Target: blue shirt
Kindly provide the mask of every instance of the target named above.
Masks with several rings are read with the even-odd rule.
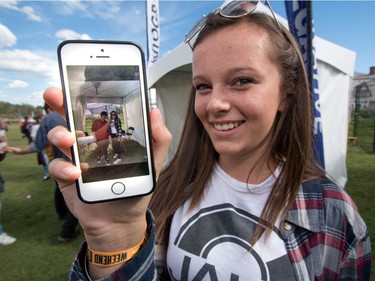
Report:
[[[35,148],[33,147],[31,148],[38,150],[36,151],[42,152],[48,144],[48,139],[47,135],[49,131],[57,126],[62,126],[66,127],[66,123],[59,113],[55,112],[48,114],[45,116],[40,124],[34,144]],[[61,152],[57,147],[53,146],[54,155],[54,159],[57,158],[63,158],[68,160],[64,153]]]

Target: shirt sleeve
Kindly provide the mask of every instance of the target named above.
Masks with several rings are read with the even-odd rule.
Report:
[[[119,269],[100,281],[114,281],[121,280],[125,281],[130,280],[138,281],[145,280],[158,280],[154,262],[155,227],[153,217],[150,210],[146,212],[147,225],[147,230],[149,237],[146,243],[136,255],[131,260],[127,262]],[[68,279],[70,281],[90,281],[90,278],[86,272],[85,267],[87,247],[87,243],[84,241],[81,245],[78,253],[73,262]]]
[[[349,234],[355,239],[348,240],[351,242],[346,241],[346,246],[348,250],[344,255],[339,275],[339,280],[358,280],[367,281],[371,279],[371,243],[369,234],[367,229],[367,227],[363,233],[357,234],[354,231]]]
[[[48,132],[48,129],[45,123],[42,122],[37,132],[37,134],[35,140],[35,147],[38,152],[42,152],[45,147],[47,146],[48,140],[47,136]]]

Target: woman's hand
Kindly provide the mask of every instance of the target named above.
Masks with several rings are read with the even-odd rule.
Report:
[[[50,163],[49,168],[50,173],[57,181],[64,196],[66,202],[70,210],[79,221],[85,233],[85,237],[90,248],[99,251],[109,252],[121,250],[129,248],[137,244],[142,238],[146,229],[146,222],[145,215],[149,201],[152,196],[147,196],[102,203],[92,204],[87,204],[83,202],[78,198],[75,181],[80,176],[81,172],[80,168],[62,159],[55,159]],[[159,110],[152,110],[150,114],[153,144],[154,160],[156,172],[156,177],[159,174],[166,157],[172,137],[165,125]],[[48,133],[48,137],[51,143],[56,146],[70,158],[70,148],[73,144],[75,140],[75,135],[63,127],[59,126],[54,128]],[[62,89],[50,88],[45,91],[44,96],[45,101],[56,111],[65,117],[63,102]]]

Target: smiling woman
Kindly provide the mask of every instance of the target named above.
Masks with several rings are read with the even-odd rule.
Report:
[[[280,89],[280,75],[276,65],[270,59],[268,53],[264,52],[267,48],[268,37],[262,28],[244,23],[233,26],[229,26],[224,30],[232,36],[223,36],[223,32],[213,34],[202,44],[198,44],[193,55],[193,83],[196,90],[195,111],[208,134],[216,151],[221,155],[219,164],[223,167],[235,167],[232,162],[245,161],[240,167],[246,170],[256,164],[248,161],[259,161],[259,159],[247,157],[252,154],[267,155],[267,151],[270,147],[270,131],[274,124],[275,117],[282,107],[282,93],[276,89]],[[270,176],[268,172],[261,172],[264,168],[255,171],[256,178],[250,179],[250,183],[257,183],[263,181]],[[219,69],[216,64],[220,56],[224,58]],[[248,176],[246,172],[240,180],[246,181]],[[228,131],[229,126],[234,128]],[[232,158],[236,155],[241,158]],[[249,36],[243,37],[248,32]],[[229,155],[228,159],[225,155]]]
[[[193,42],[192,83],[182,135],[176,152],[170,161],[164,161],[172,138],[157,109],[150,112],[156,173],[158,177],[157,186],[152,197],[144,197],[105,204],[83,205],[77,197],[74,181],[80,176],[80,171],[69,163],[57,161],[50,170],[60,183],[69,205],[81,223],[86,238],[75,261],[70,276],[71,280],[88,280],[114,276],[121,279],[137,277],[141,280],[202,280],[206,279],[245,280],[250,276],[255,280],[316,280],[326,278],[333,280],[370,280],[371,247],[367,227],[347,193],[326,176],[324,171],[314,160],[312,150],[312,135],[311,98],[303,61],[299,48],[287,29],[280,26],[273,17],[255,9],[236,18],[225,17],[216,10],[208,15]],[[127,252],[137,246],[136,252],[130,261],[103,267],[90,260],[90,250],[109,256]],[[61,149],[69,149],[71,134],[62,129],[54,132],[54,138]],[[44,98],[60,110],[62,105],[55,102],[61,98],[61,91],[49,88]],[[252,1],[236,1],[237,8]]]

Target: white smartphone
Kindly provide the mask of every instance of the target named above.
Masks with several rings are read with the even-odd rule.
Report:
[[[72,160],[75,165],[81,167],[82,172],[81,177],[77,180],[78,194],[81,200],[88,203],[94,203],[150,194],[155,188],[155,176],[151,140],[151,133],[149,119],[148,90],[146,82],[145,58],[142,49],[136,44],[131,42],[78,40],[69,40],[61,43],[58,48],[58,58],[64,96],[68,130],[76,133],[76,141],[72,147]]]

